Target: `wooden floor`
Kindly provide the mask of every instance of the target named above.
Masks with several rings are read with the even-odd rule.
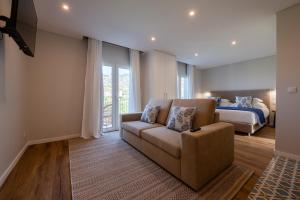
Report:
[[[241,190],[237,195],[235,199],[243,199],[241,200],[247,199],[248,195],[254,186],[257,180],[267,166],[274,154],[275,144],[275,129],[268,127],[266,127],[249,137],[243,134],[236,134],[235,139],[235,159],[234,163],[245,166],[253,170],[254,170],[255,174],[251,178],[244,186]]]
[[[0,200],[22,199],[29,200],[50,200],[71,199],[71,190],[69,168],[69,164],[68,141],[61,141],[31,146],[28,148],[0,190]],[[254,170],[255,174],[247,183],[238,194],[235,199],[245,199],[261,174],[273,156],[275,140],[275,132],[273,128],[267,127],[250,137],[244,134],[237,134],[235,137],[235,163],[241,165],[246,166]]]
[[[30,146],[26,151],[0,190],[0,200],[6,200],[16,199],[23,200],[49,200],[71,199],[70,173],[69,172],[69,160],[68,141],[63,141],[59,142],[55,142],[44,144]]]

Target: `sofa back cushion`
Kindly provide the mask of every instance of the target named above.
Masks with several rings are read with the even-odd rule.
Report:
[[[158,115],[156,119],[156,123],[163,124],[161,125],[166,125],[170,109],[172,102],[172,100],[167,100],[155,99],[151,99],[148,104],[148,105],[155,106],[159,106],[159,111]]]
[[[202,126],[208,125],[214,123],[214,117],[216,106],[216,101],[212,99],[174,99],[172,103],[172,108],[173,106],[186,107],[195,107],[197,108],[196,112],[194,116],[192,128],[198,128]]]

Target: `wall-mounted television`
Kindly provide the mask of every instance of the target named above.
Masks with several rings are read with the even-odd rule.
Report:
[[[1,20],[7,22],[4,28],[0,28],[1,32],[9,34],[13,38],[20,48],[25,54],[34,57],[36,39],[37,25],[38,20],[33,0],[12,0],[11,13],[10,18],[3,16],[0,17]]]

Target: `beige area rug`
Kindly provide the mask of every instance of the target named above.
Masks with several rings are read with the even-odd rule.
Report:
[[[226,170],[198,192],[194,191],[132,147],[125,142],[121,140],[118,134],[112,133],[104,136],[99,139],[90,140],[74,139],[69,141],[71,182],[73,200],[87,200],[91,199],[108,200],[116,200],[121,199],[132,200],[147,199],[151,200],[158,199],[186,200],[193,199],[232,199],[252,175],[254,171],[238,166],[232,166]]]

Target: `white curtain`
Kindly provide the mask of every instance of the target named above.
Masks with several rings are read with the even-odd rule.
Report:
[[[181,79],[184,78],[184,80],[187,76],[187,64],[180,62],[177,61],[177,98],[187,98],[186,90],[187,88],[184,83],[184,85],[182,85],[182,84]],[[182,94],[181,87],[183,86],[184,88],[184,94]]]
[[[188,98],[191,99],[195,97],[194,90],[195,92],[194,85],[194,79],[195,67],[192,65],[188,65],[187,67],[188,83]]]
[[[129,112],[137,112],[141,111],[141,96],[140,77],[140,52],[136,50],[130,49],[130,81],[129,100]]]
[[[84,98],[83,113],[82,128],[81,137],[86,138],[94,137],[97,138],[101,135],[102,131],[102,113],[103,104],[102,100],[103,94],[102,66],[102,42],[94,39],[88,39],[87,61],[85,81],[85,89]]]

